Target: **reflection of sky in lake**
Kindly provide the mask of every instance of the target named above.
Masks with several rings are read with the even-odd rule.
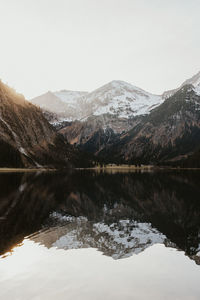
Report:
[[[75,300],[79,299],[83,300],[98,299],[144,299],[199,299],[200,293],[200,287],[199,283],[200,275],[200,268],[181,251],[158,244],[148,248],[138,255],[134,255],[126,259],[114,260],[111,257],[105,256],[95,249],[85,249],[71,250],[67,251],[54,248],[48,249],[41,245],[27,239],[23,242],[22,246],[16,247],[12,255],[0,260],[0,289],[1,299],[11,300],[18,299],[71,299]]]

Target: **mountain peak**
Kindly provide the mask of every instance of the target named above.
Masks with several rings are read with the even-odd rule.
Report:
[[[121,88],[137,91],[142,91],[149,94],[149,93],[138,87],[133,85],[133,84],[120,80],[114,80],[112,81],[102,87],[109,86],[115,89],[120,88]],[[100,88],[101,90],[101,87]]]
[[[182,83],[181,87],[185,85],[190,84],[194,86],[194,87],[198,87],[196,86],[200,85],[200,70],[199,72],[195,74],[195,75],[183,82],[183,85]]]
[[[107,84],[109,84],[114,86],[117,85],[117,86],[120,85],[132,85],[124,81],[120,80],[112,80],[112,81]]]
[[[27,102],[22,94],[17,93],[14,89],[8,86],[8,85],[4,83],[0,80],[0,91],[1,101],[7,101],[9,99],[13,102],[17,104],[24,105],[22,106],[27,105]]]
[[[199,72],[195,74],[195,75],[188,79],[183,82],[178,88],[166,91],[162,94],[162,98],[165,99],[166,99],[173,95],[179,90],[183,87],[187,85],[191,85],[195,88],[194,91],[198,94],[200,94],[200,70]]]

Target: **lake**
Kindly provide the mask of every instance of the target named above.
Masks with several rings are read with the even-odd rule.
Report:
[[[73,299],[90,300],[125,299],[200,299],[200,171],[144,171],[120,172],[112,170],[108,172],[87,170],[75,170],[66,172],[1,173],[0,180],[0,299],[4,300]]]

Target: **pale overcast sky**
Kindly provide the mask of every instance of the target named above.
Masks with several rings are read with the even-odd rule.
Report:
[[[0,0],[0,78],[28,98],[36,96],[50,90],[54,91],[62,89],[81,90],[90,91],[112,80],[125,80],[150,92],[159,94],[168,89],[175,88],[187,78],[192,76],[200,70],[200,0]]]

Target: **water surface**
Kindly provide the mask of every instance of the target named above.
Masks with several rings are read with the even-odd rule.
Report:
[[[200,173],[196,171],[157,172],[103,173],[97,173],[93,171],[76,171],[68,173],[12,173],[0,174],[0,299],[183,299],[200,299]]]

